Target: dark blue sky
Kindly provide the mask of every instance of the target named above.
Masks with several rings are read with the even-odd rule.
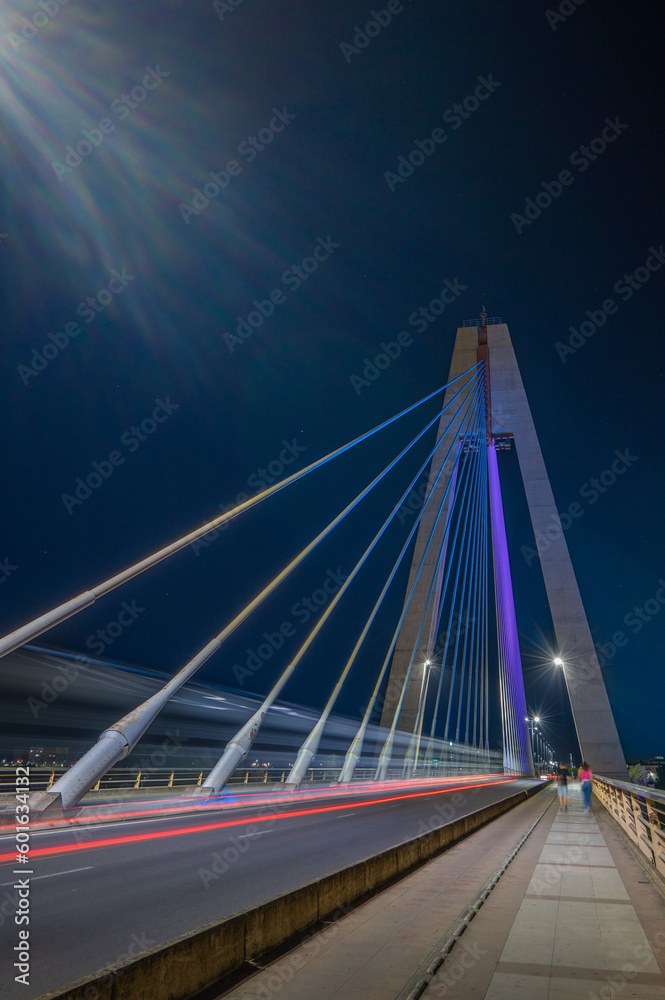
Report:
[[[73,0],[42,26],[25,28],[36,7],[19,1],[2,14],[4,177],[0,213],[4,339],[4,442],[2,631],[8,631],[206,520],[242,492],[253,492],[269,462],[291,472],[347,441],[446,382],[456,327],[478,313],[481,300],[509,325],[559,509],[582,506],[566,535],[594,638],[604,645],[623,632],[622,647],[606,646],[604,674],[626,753],[662,753],[664,610],[656,595],[665,576],[664,533],[660,508],[665,262],[662,210],[662,11],[656,4],[564,3],[558,18],[540,4],[415,2],[309,4],[275,1],[137,3],[126,9]],[[119,615],[124,600],[144,609],[106,651],[109,656],[173,674],[405,443],[413,422],[238,520],[198,555],[190,548],[47,636],[51,642],[85,652],[87,637]],[[542,660],[551,628],[538,564],[528,565],[533,538],[512,455],[501,458],[529,707],[548,719],[550,740],[564,753],[575,748],[564,689]],[[204,669],[202,679],[232,686],[233,666],[264,629],[271,630],[333,570],[348,571],[380,521],[369,509]],[[290,700],[320,704],[347,649],[341,627],[288,690]],[[413,343],[371,385],[358,385],[364,362],[404,328],[413,332]],[[408,316],[437,295],[447,279],[464,288],[444,314],[420,333],[408,326]],[[65,501],[96,461],[109,475],[83,503]],[[601,493],[591,484],[611,467],[617,452],[630,454],[629,468]],[[395,179],[418,139],[430,153],[408,177]],[[340,708],[353,715],[372,683],[367,674]],[[255,299],[269,316],[244,340]],[[274,661],[256,676],[256,689],[266,690],[279,665]],[[345,618],[350,634],[362,624],[360,599]],[[310,275],[298,268],[317,248],[318,268]],[[384,22],[363,32],[373,8]]]

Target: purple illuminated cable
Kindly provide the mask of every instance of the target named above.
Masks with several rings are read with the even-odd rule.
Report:
[[[497,615],[500,619],[499,630],[504,637],[500,645],[503,688],[505,699],[505,712],[504,725],[512,730],[510,741],[514,753],[519,758],[512,763],[522,774],[532,771],[525,722],[526,704],[517,626],[498,467],[496,450],[493,445],[488,445],[488,466],[492,539]]]

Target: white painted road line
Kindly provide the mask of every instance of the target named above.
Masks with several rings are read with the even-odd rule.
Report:
[[[45,875],[33,876],[29,876],[30,883],[36,880],[60,876],[87,870],[92,870],[93,866],[86,866],[81,868],[55,873]],[[0,887],[13,886],[16,881],[16,879],[12,882],[4,883],[0,884]],[[16,877],[19,878],[20,874]]]

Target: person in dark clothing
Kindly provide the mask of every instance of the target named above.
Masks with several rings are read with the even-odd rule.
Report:
[[[567,811],[568,782],[569,776],[568,767],[562,762],[559,766],[556,773],[557,777],[557,783],[560,807],[563,811]]]

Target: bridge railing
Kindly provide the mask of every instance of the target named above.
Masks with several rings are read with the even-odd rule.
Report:
[[[88,795],[93,796],[95,792],[122,793],[137,791],[173,794],[179,789],[201,784],[210,767],[209,763],[200,767],[159,768],[113,767],[102,777]],[[237,787],[240,792],[245,786],[269,786],[285,782],[290,769],[261,767],[238,768],[228,781],[227,786]],[[29,765],[30,792],[47,791],[67,768],[39,765]],[[478,772],[478,768],[464,762],[441,764],[435,773],[430,764],[424,775],[418,771],[416,777],[450,777],[470,775]],[[340,766],[309,767],[304,783],[330,784],[336,781],[340,773]],[[1,766],[0,771],[0,796],[14,796],[16,767]],[[374,781],[376,767],[357,767],[354,776],[354,782]],[[393,768],[389,768],[385,780],[398,780],[402,778],[403,767],[401,763]]]
[[[602,777],[596,775],[593,779],[593,787],[596,797],[654,866],[660,875],[665,879],[665,793],[656,789]]]

